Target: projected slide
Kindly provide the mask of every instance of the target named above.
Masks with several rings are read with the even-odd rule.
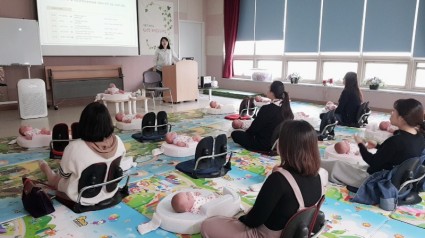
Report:
[[[40,29],[40,38],[43,55],[138,55],[137,23],[136,0],[38,0],[37,5]]]

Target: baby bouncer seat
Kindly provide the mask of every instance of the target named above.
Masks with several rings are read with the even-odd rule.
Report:
[[[159,111],[157,115],[153,112],[150,112],[144,115],[143,120],[142,118],[141,132],[133,134],[132,137],[136,140],[143,143],[145,141],[160,141],[164,140],[167,133],[171,131],[172,125],[168,123],[168,117],[166,111]]]
[[[80,138],[79,132],[78,129],[78,122],[74,122],[71,126],[71,137],[69,134],[69,129],[67,124],[63,123],[56,124],[53,128],[52,133],[52,139],[50,143],[50,158],[53,159],[61,159],[63,155],[64,150],[71,140],[74,140]]]
[[[221,134],[214,138],[211,136],[206,137],[201,140],[198,144],[196,148],[195,154],[195,158],[187,161],[182,162],[176,165],[176,169],[186,174],[195,179],[200,178],[212,178],[224,176],[231,169],[231,165],[230,161],[231,157],[231,151],[229,157],[227,157],[228,152],[227,149],[227,138],[225,134]]]

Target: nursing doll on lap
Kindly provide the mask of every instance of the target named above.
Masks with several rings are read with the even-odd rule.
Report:
[[[387,131],[391,133],[394,133],[397,129],[398,131],[398,127],[392,125],[390,121],[381,121],[379,125],[379,129],[383,131]]]
[[[175,132],[169,132],[168,134],[167,132],[165,139],[166,143],[171,144],[173,144],[180,147],[189,147],[189,143],[194,142],[199,142],[202,138],[201,136],[197,135],[191,137],[189,136],[183,135],[179,135]]]
[[[242,120],[236,119],[238,120],[233,120],[232,123],[232,128],[235,129],[247,130],[250,126],[252,122],[252,120]]]

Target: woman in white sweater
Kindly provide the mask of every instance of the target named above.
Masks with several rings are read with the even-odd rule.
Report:
[[[154,63],[155,65],[152,70],[158,72],[161,76],[162,79],[162,70],[163,66],[166,66],[171,65],[179,61],[179,59],[176,54],[171,48],[169,44],[169,41],[167,37],[162,37],[160,40],[160,44],[158,48],[156,49],[154,59]]]
[[[82,172],[88,167],[97,163],[106,163],[108,170],[113,160],[125,154],[125,148],[123,143],[119,137],[113,134],[114,127],[108,109],[102,104],[98,102],[93,102],[86,106],[81,115],[79,122],[78,130],[81,138],[70,142],[66,147],[60,163],[59,174],[55,173],[44,160],[40,161],[40,168],[46,175],[48,179],[48,183],[59,191],[64,192],[72,201],[77,201],[79,191],[78,187]],[[83,198],[80,202],[84,205],[93,205],[98,203],[113,196],[117,188],[112,192],[107,192],[104,187],[96,196],[89,198]]]

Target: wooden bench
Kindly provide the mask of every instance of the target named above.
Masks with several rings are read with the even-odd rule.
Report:
[[[90,65],[88,66],[46,66],[45,68],[47,89],[51,89],[52,93],[52,104],[57,111],[58,107],[57,101],[60,100],[81,98],[94,97],[99,93],[103,92],[108,88],[110,83],[114,83],[117,88],[124,89],[122,69],[121,65]]]

